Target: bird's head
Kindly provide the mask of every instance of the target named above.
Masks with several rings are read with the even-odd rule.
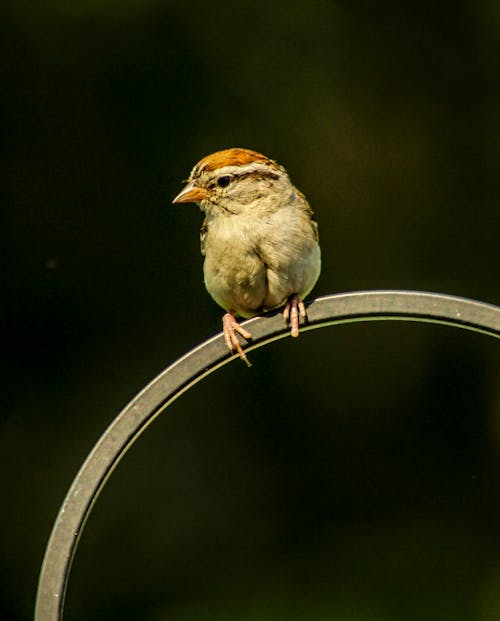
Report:
[[[280,196],[285,196],[287,187],[292,186],[284,168],[265,156],[252,150],[240,148],[232,148],[213,153],[200,160],[194,167],[184,188],[173,200],[175,204],[192,202],[197,203],[204,212],[212,216],[238,214],[261,207],[268,207],[276,203]]]

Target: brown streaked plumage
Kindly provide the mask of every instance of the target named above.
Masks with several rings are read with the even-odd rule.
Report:
[[[201,250],[205,257],[204,268],[205,284],[213,299],[228,312],[223,317],[224,334],[229,350],[235,350],[249,364],[236,333],[248,340],[251,336],[236,320],[235,315],[250,317],[265,311],[284,306],[284,319],[291,324],[291,336],[299,335],[299,315],[305,320],[306,314],[303,299],[313,287],[320,273],[321,264],[317,225],[313,218],[313,213],[302,193],[293,186],[284,168],[260,153],[248,149],[234,148],[216,152],[205,157],[195,165],[185,187],[174,199],[173,203],[196,202],[206,215],[201,232]]]

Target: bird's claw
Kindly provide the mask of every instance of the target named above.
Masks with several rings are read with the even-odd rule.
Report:
[[[299,337],[299,315],[304,321],[307,317],[307,315],[303,301],[293,294],[288,300],[283,311],[283,315],[285,322],[290,324],[292,337]]]
[[[228,312],[222,318],[224,339],[230,352],[236,351],[244,362],[250,367],[251,365],[244,351],[243,350],[236,333],[237,333],[247,340],[251,339],[251,334],[239,324],[232,313]]]

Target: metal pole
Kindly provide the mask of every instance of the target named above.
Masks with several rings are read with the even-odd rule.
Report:
[[[131,401],[115,419],[96,444],[73,481],[54,524],[47,547],[40,574],[35,611],[35,621],[58,621],[62,619],[65,593],[72,561],[85,523],[100,492],[119,461],[148,425],[178,397],[199,381],[237,357],[228,353],[223,337],[220,333],[193,349],[162,372]],[[369,291],[326,296],[312,301],[307,306],[308,322],[302,331],[348,322],[397,319],[446,324],[476,331],[500,338],[500,307],[458,297],[432,293],[404,291]],[[246,351],[261,347],[275,340],[288,336],[289,332],[280,313],[275,313],[251,319],[244,324],[252,333],[253,339]]]

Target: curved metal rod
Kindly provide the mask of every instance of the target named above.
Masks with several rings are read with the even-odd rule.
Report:
[[[237,357],[228,353],[222,335],[218,334],[192,350],[161,373],[134,398],[115,419],[99,440],[80,469],[69,490],[56,519],[48,544],[40,575],[35,612],[35,621],[57,621],[62,619],[65,591],[74,554],[86,520],[99,494],[116,465],[147,426],[178,397],[203,378]],[[348,322],[387,319],[412,320],[445,324],[477,331],[500,338],[500,307],[458,297],[422,292],[400,291],[370,291],[326,296],[310,302],[307,307],[308,322],[302,331]],[[274,313],[251,319],[244,324],[252,333],[253,339],[247,350],[252,350],[289,335],[289,331],[284,324],[281,313]]]

